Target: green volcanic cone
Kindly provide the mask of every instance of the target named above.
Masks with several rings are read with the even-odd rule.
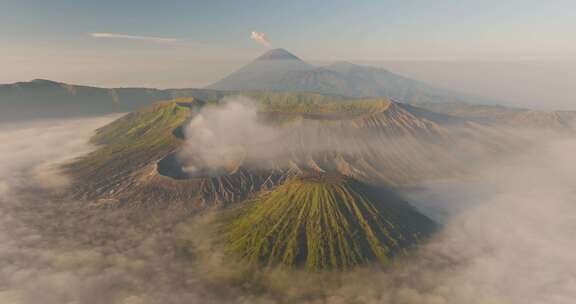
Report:
[[[228,251],[247,263],[267,267],[281,266],[287,268],[302,267],[308,271],[327,270],[342,270],[374,262],[387,264],[394,255],[405,253],[408,248],[427,236],[435,229],[435,223],[392,194],[388,193],[346,177],[335,175],[315,175],[292,179],[274,190],[246,203],[232,214],[224,226],[224,234]]]

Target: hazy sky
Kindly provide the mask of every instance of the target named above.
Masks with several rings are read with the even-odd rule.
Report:
[[[249,38],[251,30],[265,33],[274,47],[283,47],[308,60],[393,61],[447,61],[516,62],[528,60],[542,62],[576,62],[576,1],[570,0],[483,0],[363,0],[290,0],[216,0],[204,1],[98,0],[0,0],[0,83],[43,78],[76,83],[110,86],[125,86],[186,87],[207,85],[266,50]],[[442,74],[433,74],[423,79],[447,83]],[[465,80],[475,72],[463,67],[458,78]],[[515,79],[518,84],[526,81]],[[458,85],[448,81],[449,86]],[[422,75],[421,71],[412,72]]]

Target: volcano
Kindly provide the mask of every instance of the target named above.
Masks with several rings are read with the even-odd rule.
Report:
[[[302,268],[311,271],[343,270],[373,263],[387,264],[395,256],[404,254],[435,231],[435,224],[397,196],[392,189],[413,184],[428,178],[458,174],[458,168],[465,168],[468,160],[456,158],[473,147],[469,142],[486,143],[499,154],[498,142],[483,137],[491,128],[452,119],[384,99],[319,99],[317,95],[275,93],[268,92],[253,101],[258,105],[258,116],[265,124],[282,130],[281,141],[265,142],[283,152],[271,158],[257,156],[254,160],[248,152],[237,158],[231,149],[230,162],[223,162],[221,167],[206,166],[193,157],[182,159],[177,156],[186,144],[193,144],[182,130],[207,107],[221,107],[221,103],[209,103],[200,99],[186,98],[161,102],[124,116],[98,130],[91,140],[98,148],[66,165],[65,170],[71,177],[71,184],[66,195],[75,201],[86,201],[95,206],[142,208],[146,210],[165,208],[181,216],[198,213],[211,208],[221,212],[222,238],[228,253],[240,261],[261,267]],[[458,125],[457,132],[452,132],[449,126]]]
[[[304,72],[314,70],[313,66],[303,61],[298,57],[283,49],[274,49],[265,53],[248,64],[218,82],[211,85],[206,88],[220,90],[258,90],[262,89],[283,90],[283,84],[287,74]]]
[[[247,263],[269,267],[280,266],[290,268],[303,268],[309,271],[330,270],[345,270],[372,262],[389,263],[390,258],[405,253],[407,249],[429,236],[435,229],[435,223],[392,194],[337,174],[313,174],[300,176],[281,185],[272,192],[265,193],[255,199],[244,204],[233,213],[232,220],[224,226],[224,233],[229,251]]]
[[[284,49],[274,49],[265,53],[233,73],[207,87],[209,89],[234,91],[241,90],[265,90],[299,92],[310,92],[358,98],[363,97],[383,97],[399,102],[412,104],[445,103],[467,103],[494,104],[496,101],[436,87],[420,81],[399,75],[382,68],[360,65],[347,62],[337,62],[324,66],[315,66],[304,61],[297,56]]]

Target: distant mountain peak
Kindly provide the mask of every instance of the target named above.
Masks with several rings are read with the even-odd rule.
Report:
[[[336,61],[329,65],[331,66],[335,66],[350,67],[358,67],[359,65],[351,63],[352,62],[346,61]]]
[[[293,54],[282,48],[276,48],[278,49],[273,49],[268,51],[262,55],[255,59],[258,60],[296,60],[301,61],[301,59]]]
[[[315,67],[307,63],[288,51],[280,48],[270,50],[226,77],[206,88],[210,89],[225,90],[275,90],[282,89],[282,81],[291,75],[299,74],[314,70]]]
[[[56,85],[61,83],[52,80],[44,79],[34,79],[30,81],[31,83],[44,84],[51,84]]]

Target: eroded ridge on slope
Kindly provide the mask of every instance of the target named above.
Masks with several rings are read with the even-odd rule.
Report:
[[[228,252],[249,264],[266,267],[303,268],[309,271],[334,270],[343,270],[375,262],[387,264],[393,256],[405,254],[408,249],[427,237],[436,229],[435,223],[418,212],[391,192],[374,187],[336,173],[326,174],[313,173],[300,176],[290,180],[270,192],[264,193],[233,211],[227,217],[222,228]]]

